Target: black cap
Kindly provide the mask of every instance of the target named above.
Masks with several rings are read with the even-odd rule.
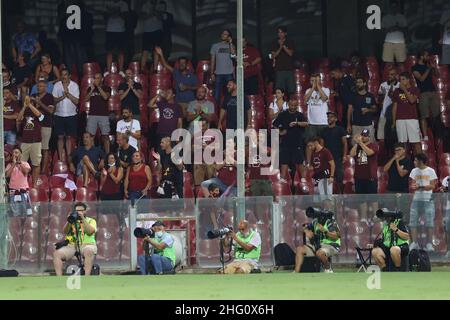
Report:
[[[157,221],[151,226],[161,226],[166,227],[166,225],[161,221]]]
[[[361,134],[361,136],[365,137],[369,137],[370,135],[370,131],[368,129],[364,129]]]

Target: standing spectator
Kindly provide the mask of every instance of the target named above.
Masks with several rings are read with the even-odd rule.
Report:
[[[3,116],[4,120],[3,121],[4,139],[5,143],[11,146],[16,146],[16,122],[20,108],[18,101],[14,100],[13,97],[14,96],[11,90],[11,87],[3,87]]]
[[[88,87],[85,99],[86,102],[90,102],[89,114],[87,118],[87,122],[86,131],[95,136],[98,128],[100,128],[104,152],[109,154],[110,148],[109,138],[110,130],[109,114],[108,109],[107,102],[111,95],[111,89],[103,84],[103,77],[101,73],[95,74],[93,83]]]
[[[243,41],[243,51],[244,81],[244,90],[246,95],[257,95],[259,91],[258,90],[258,82],[261,68],[261,62],[262,60],[260,54],[257,49],[253,46],[249,45],[247,40],[244,36]]]
[[[155,50],[162,62],[166,69],[167,69],[172,73],[175,83],[175,101],[179,104],[182,109],[183,113],[183,117],[186,117],[187,108],[189,103],[195,99],[195,91],[198,86],[198,81],[194,71],[188,68],[188,60],[186,57],[182,57],[178,58],[178,68],[174,68],[170,66],[167,62],[165,58],[162,49],[156,46]]]
[[[11,73],[4,65],[2,68],[3,88],[4,88],[8,87],[12,94],[12,98],[15,102],[17,100],[18,90],[16,85],[11,78]]]
[[[162,174],[160,184],[158,190],[158,194],[160,198],[173,199],[183,198],[183,163],[174,163],[171,156],[172,152],[172,142],[170,138],[166,136],[161,139],[160,145],[161,153],[156,153],[155,158],[158,162],[158,169]]]
[[[394,91],[393,100],[392,116],[393,120],[392,128],[396,128],[398,139],[399,142],[404,143],[408,142],[414,145],[415,154],[421,153],[420,134],[420,130],[417,112],[417,100],[419,96],[419,90],[411,85],[410,80],[410,75],[407,71],[400,74],[400,87]]]
[[[425,250],[433,253],[434,249],[432,242],[434,226],[435,212],[435,207],[432,195],[433,191],[436,187],[437,180],[438,178],[434,169],[427,166],[428,159],[425,154],[416,154],[414,161],[415,168],[411,172],[409,176],[412,181],[411,188],[414,192],[414,195],[410,211],[410,218],[409,225],[411,229],[412,242],[410,245],[410,250],[419,249],[417,229],[419,225],[419,211],[424,213],[425,219],[425,225],[427,229],[427,242]]]
[[[146,0],[141,9],[141,15],[143,19],[143,31],[144,31],[142,39],[143,41],[142,45],[142,49],[141,70],[144,71],[146,67],[148,60],[148,54],[153,52],[154,48],[157,46],[161,46],[162,42],[163,32],[163,25],[161,20],[161,16],[157,13],[155,2],[152,0]]]
[[[330,76],[334,79],[334,87],[336,90],[333,95],[338,98],[338,99],[342,105],[343,110],[342,121],[342,126],[347,129],[347,117],[348,107],[351,103],[356,92],[356,85],[355,80],[351,74],[344,73],[341,66],[335,66],[331,68]]]
[[[122,108],[127,107],[131,110],[136,120],[140,121],[140,111],[139,102],[141,98],[142,100],[143,94],[143,88],[141,84],[134,81],[133,79],[134,75],[132,70],[128,69],[125,72],[125,81],[119,85],[118,89],[120,96]]]
[[[385,114],[394,102],[392,101],[395,90],[399,88],[400,84],[399,84],[397,76],[397,71],[394,69],[390,69],[388,76],[388,81],[384,82],[381,84],[378,92],[380,100],[382,100],[382,108],[379,119],[378,123],[377,134],[377,139],[381,141],[385,140],[386,122],[386,118],[390,118],[392,123],[392,118],[390,114]],[[392,109],[389,110],[392,111]]]
[[[379,148],[377,144],[371,142],[370,136],[370,132],[368,129],[364,129],[361,134],[354,137],[355,142],[356,142],[350,152],[350,156],[355,159],[355,170],[354,174],[355,184],[355,194],[368,195],[369,201],[370,201],[370,195],[378,193],[377,168],[377,161]],[[367,219],[367,203],[363,202],[360,207],[361,217],[362,221]],[[372,201],[372,210],[375,214],[377,204]]]
[[[172,30],[175,26],[174,18],[172,14],[167,11],[167,3],[164,1],[160,1],[157,6],[158,15],[161,17],[162,23],[162,41],[161,45],[168,58],[170,57],[172,50]]]
[[[139,145],[141,137],[141,129],[140,122],[133,118],[133,113],[129,107],[122,107],[122,117],[123,119],[117,122],[116,131],[117,134],[126,134],[129,139],[129,144],[139,151]]]
[[[390,13],[386,15],[382,18],[382,29],[386,31],[386,37],[384,43],[383,49],[382,60],[386,63],[390,64],[394,64],[395,61],[401,65],[405,62],[407,53],[405,41],[405,37],[404,32],[407,26],[407,21],[405,16],[401,12],[400,4],[398,0],[391,0]]]
[[[315,179],[317,188],[316,193],[323,195],[333,195],[333,186],[335,171],[335,162],[331,153],[328,149],[324,148],[320,143],[321,137],[315,137],[310,140],[313,149],[312,158],[312,165],[314,172],[313,178]]]
[[[440,113],[440,109],[439,96],[435,86],[433,83],[433,76],[439,77],[439,73],[436,65],[431,62],[430,55],[425,49],[418,54],[418,63],[411,68],[420,92],[419,101],[419,107],[421,127],[424,140],[428,140],[428,125],[427,120],[429,117],[431,111],[432,117],[432,123],[435,124],[440,121],[439,117]]]
[[[99,148],[94,145],[93,137],[90,133],[86,132],[83,135],[83,145],[74,150],[70,157],[69,166],[71,172],[78,176],[83,176],[83,187],[87,187],[90,181],[90,175],[94,176],[95,180],[99,178],[101,174],[101,170],[104,166],[104,152]]]
[[[52,62],[51,58],[49,54],[43,54],[41,57],[41,63],[36,67],[35,74],[35,82],[38,82],[41,77],[43,76],[41,72],[45,72],[47,75],[47,79],[45,79],[53,84],[61,80],[61,76],[57,66],[53,65]]]
[[[196,95],[196,99],[190,102],[187,109],[187,118],[190,123],[189,125],[189,129],[192,135],[194,132],[194,123],[197,121],[201,121],[202,123],[206,123],[206,128],[209,128],[211,123],[214,123],[217,119],[215,112],[214,104],[210,101],[206,99],[207,92],[207,88],[201,85],[197,90]]]
[[[214,95],[216,102],[220,105],[223,88],[228,82],[234,78],[234,68],[232,58],[233,55],[236,55],[236,50],[232,42],[232,38],[231,31],[227,30],[222,31],[221,38],[221,42],[213,44],[210,50],[211,60],[211,78],[215,85]]]
[[[28,178],[31,168],[27,161],[22,161],[22,151],[18,148],[14,148],[12,152],[12,161],[6,166],[5,171],[5,177],[10,180],[8,184],[9,190],[9,200],[10,206],[14,216],[22,215],[26,212],[27,215],[32,215],[32,213],[29,196],[28,190],[29,190]],[[18,195],[20,197],[20,201],[16,202],[15,200]]]
[[[53,83],[48,81],[48,75],[45,71],[41,71],[39,74],[38,78],[35,85],[31,88],[30,95],[36,95],[38,92],[38,84],[41,80],[42,81],[46,84],[46,92],[50,94],[51,95],[53,91],[54,84]]]
[[[219,130],[223,130],[227,129],[236,130],[237,128],[237,85],[235,80],[230,80],[227,85],[228,95],[224,99],[220,112],[220,115],[218,127]],[[241,129],[245,129],[248,125],[248,121],[251,117],[250,103],[247,97],[244,97],[244,128],[238,128]],[[223,123],[222,122],[226,115],[226,128],[222,127]]]
[[[269,115],[271,120],[273,121],[277,118],[280,113],[287,110],[288,108],[288,103],[285,99],[285,94],[284,89],[280,88],[276,88],[274,101],[271,102],[269,106]]]
[[[101,201],[115,201],[123,200],[122,187],[122,182],[124,175],[123,169],[121,165],[118,156],[112,153],[109,153],[106,158],[105,168],[102,171],[100,181],[100,197]]]
[[[29,53],[25,52],[24,52],[20,54],[19,53],[17,65],[13,68],[13,81],[17,87],[18,90],[21,91],[23,87],[24,88],[28,87],[31,81],[32,75],[32,71],[29,65],[28,66],[29,57]]]
[[[40,170],[42,155],[41,156],[42,149],[41,140],[42,142],[41,125],[44,119],[44,115],[32,104],[29,96],[24,98],[23,107],[19,113],[17,121],[22,122],[22,132],[21,141],[22,159],[28,162],[31,158],[32,167],[33,165],[32,172],[33,186],[40,174]]]
[[[320,74],[313,74],[311,77],[311,81],[312,87],[307,90],[305,94],[305,101],[308,106],[308,112],[307,116],[308,120],[308,127],[306,131],[305,140],[308,140],[316,136],[320,136],[322,130],[325,129],[328,124],[327,117],[327,113],[329,110],[328,104],[330,96],[330,89],[323,87],[321,79]]]
[[[13,43],[12,46],[12,56],[14,63],[18,63],[18,59],[21,54],[26,53],[30,55],[28,63],[31,68],[34,68],[39,58],[39,54],[41,51],[41,47],[36,37],[33,33],[26,31],[26,26],[22,20],[18,20],[16,26],[16,34],[12,38]]]
[[[208,129],[208,122],[200,120],[198,121],[201,130],[199,131],[192,132],[192,149],[194,153],[194,160],[193,171],[194,185],[196,189],[200,186],[203,181],[211,179],[215,176],[215,167],[214,163],[208,163],[202,158],[205,153],[205,149],[209,146],[209,148],[215,146],[216,142],[214,136],[210,136],[204,135]],[[202,153],[202,157],[201,161],[197,162],[195,158],[195,149],[201,144]]]
[[[308,125],[304,116],[301,112],[298,111],[298,104],[296,100],[290,100],[288,110],[281,112],[273,123],[273,127],[280,130],[281,143],[280,144],[280,151],[281,177],[286,180],[289,174],[289,165],[295,164],[298,172],[301,176],[304,176],[304,170],[303,166],[304,160],[304,135],[305,129]]]
[[[367,81],[359,76],[356,80],[356,86],[357,92],[350,104],[349,104],[347,116],[347,130],[348,134],[353,134],[353,137],[360,135],[363,130],[365,129],[369,130],[370,134],[371,142],[375,142],[374,116],[377,111],[375,96],[367,91]]]
[[[119,72],[123,73],[124,67],[125,53],[127,41],[126,36],[126,23],[125,18],[128,11],[128,4],[122,0],[106,1],[106,11],[105,15],[106,23],[106,49],[107,53],[106,58],[106,71],[105,76],[109,74],[112,64],[114,51],[118,51],[118,62]]]
[[[70,79],[70,73],[67,69],[62,71],[62,80],[55,84],[53,90],[54,101],[56,104],[56,109],[54,115],[54,122],[55,124],[54,128],[55,134],[58,138],[58,151],[59,159],[63,161],[64,159],[64,137],[65,139],[66,155],[70,155],[72,151],[72,143],[71,139],[76,139],[77,135],[77,128],[78,124],[77,119],[77,112],[80,92],[78,84]]]
[[[137,151],[134,147],[129,144],[129,139],[128,135],[124,134],[118,134],[117,136],[118,152],[118,157],[120,164],[122,168],[126,169],[132,164],[132,160],[133,154]]]
[[[133,155],[132,164],[127,170],[124,182],[124,188],[125,198],[131,201],[132,205],[134,205],[135,201],[139,199],[147,199],[147,194],[152,184],[152,176],[151,172],[150,167],[143,162],[140,152],[136,151]]]
[[[324,140],[324,147],[328,149],[331,153],[333,157],[335,165],[335,171],[334,175],[338,188],[339,192],[344,191],[342,190],[343,174],[343,162],[348,152],[348,144],[347,139],[346,132],[343,127],[336,125],[337,121],[337,114],[334,112],[327,112],[328,120],[328,127],[323,130],[320,137]]]
[[[447,11],[443,13],[440,22],[441,27],[442,25],[442,37],[440,41],[438,42],[442,44],[442,49],[441,64],[446,65],[450,65],[450,12],[448,9]]]
[[[271,53],[274,67],[275,71],[275,81],[276,79],[275,87],[279,88],[283,88],[289,95],[295,92],[294,74],[294,60],[295,46],[294,42],[287,38],[287,28],[283,26],[279,26],[277,29],[278,40],[273,41],[271,48]]]
[[[132,8],[132,4],[130,0],[126,0],[128,9],[125,15],[125,36],[126,42],[125,46],[127,49],[127,60],[130,61],[132,60],[135,52],[135,30],[138,23],[139,17],[136,11]]]
[[[31,100],[39,111],[44,115],[44,119],[41,124],[41,138],[42,160],[42,164],[41,171],[44,172],[48,169],[50,161],[49,150],[49,146],[52,133],[53,119],[53,113],[55,112],[54,99],[53,95],[50,93],[48,93],[47,86],[48,85],[45,81],[41,80],[37,83],[37,93],[31,96]]]
[[[182,128],[183,122],[183,116],[181,108],[175,101],[175,97],[173,89],[168,89],[163,93],[164,95],[161,100],[157,102],[159,95],[155,96],[149,103],[149,108],[158,108],[159,110],[160,117],[157,130],[156,132],[159,140],[160,141],[162,137],[171,136],[173,132],[177,129]]]

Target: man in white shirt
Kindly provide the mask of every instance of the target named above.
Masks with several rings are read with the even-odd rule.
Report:
[[[65,137],[66,155],[70,155],[72,152],[72,144],[71,139],[76,139],[77,133],[78,118],[77,113],[80,92],[78,84],[70,80],[70,72],[64,69],[61,73],[62,80],[56,83],[55,83],[52,94],[54,97],[56,106],[54,116],[54,131],[58,138],[58,142],[57,144],[59,159],[64,160],[64,139]]]
[[[126,134],[129,138],[129,144],[137,150],[139,150],[139,144],[141,137],[141,128],[139,120],[133,119],[133,115],[131,109],[128,107],[122,107],[122,116],[123,120],[118,121],[116,130],[117,134]]]
[[[310,79],[312,87],[307,90],[305,94],[305,101],[308,106],[307,112],[308,124],[306,131],[305,137],[305,141],[307,141],[314,137],[320,136],[322,130],[326,128],[328,125],[327,113],[329,109],[328,103],[330,95],[330,89],[323,87],[320,74],[313,74]]]
[[[127,40],[126,37],[126,32],[125,15],[128,11],[128,6],[126,2],[121,0],[106,1],[106,13],[105,15],[107,19],[106,34],[106,49],[107,53],[106,62],[107,71],[104,76],[109,75],[113,59],[113,52],[118,50],[118,71],[123,72],[124,64],[124,53],[126,49]]]
[[[385,138],[386,113],[387,108],[393,103],[392,99],[394,91],[399,88],[400,84],[397,78],[397,71],[394,69],[390,69],[388,76],[388,81],[381,83],[378,93],[381,100],[383,100],[382,105],[382,109],[378,123],[377,138],[379,140],[384,140]]]
[[[450,10],[446,10],[443,14],[441,18],[440,23],[443,27],[443,33],[442,38],[440,42],[442,45],[442,51],[441,64],[448,65],[450,65]]]
[[[436,171],[426,165],[428,160],[427,156],[424,154],[419,154],[415,156],[414,163],[416,167],[410,172],[411,188],[414,192],[414,197],[411,205],[409,226],[411,229],[412,242],[410,245],[410,250],[419,248],[419,244],[417,242],[417,230],[419,223],[419,210],[424,212],[425,220],[425,225],[427,229],[427,243],[425,249],[427,251],[435,251],[432,243],[434,227],[435,207],[432,193],[436,186],[437,178]]]
[[[404,63],[406,59],[406,48],[404,30],[407,26],[407,21],[405,16],[401,12],[400,3],[396,0],[391,0],[391,12],[383,17],[382,22],[382,28],[387,32],[383,48],[383,52],[382,59],[385,63],[393,64],[395,61],[400,64]]]

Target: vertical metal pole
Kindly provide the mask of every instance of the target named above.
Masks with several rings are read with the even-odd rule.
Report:
[[[130,205],[129,208],[129,228],[130,236],[129,234],[130,244],[130,267],[132,271],[135,271],[137,266],[137,242],[133,232],[136,227],[137,215],[137,211],[136,207]]]
[[[237,0],[237,130],[238,128],[237,137],[237,159],[238,163],[237,170],[237,176],[238,214],[238,218],[241,219],[245,218],[245,158],[244,113],[244,86],[243,79],[244,81],[243,64],[243,0]]]

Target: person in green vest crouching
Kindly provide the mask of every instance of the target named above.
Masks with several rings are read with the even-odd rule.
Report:
[[[150,263],[155,274],[160,275],[164,274],[164,272],[169,272],[174,270],[176,258],[173,236],[166,232],[166,225],[161,221],[157,221],[153,224],[152,228],[154,232],[154,238],[152,238],[147,235],[144,239],[144,247],[148,242],[153,248],[153,253],[149,255],[146,262],[146,256],[145,254],[138,256],[138,264],[142,275],[146,275],[149,264]]]
[[[398,211],[391,212],[384,210],[377,210],[377,217],[384,220],[383,227],[381,234],[381,239],[376,239],[372,252],[372,256],[382,271],[392,271],[392,269],[387,267],[388,258],[389,256],[394,266],[394,271],[401,271],[401,266],[402,258],[409,255],[409,240],[410,238],[408,229],[401,218],[402,213]]]
[[[225,249],[230,248],[231,244],[234,248],[234,259],[232,262],[225,266],[224,274],[234,274],[238,273],[245,274],[251,273],[253,269],[258,269],[258,265],[261,252],[261,235],[255,230],[250,230],[248,221],[244,220],[241,220],[238,225],[238,232],[230,231],[225,239],[224,244]]]

